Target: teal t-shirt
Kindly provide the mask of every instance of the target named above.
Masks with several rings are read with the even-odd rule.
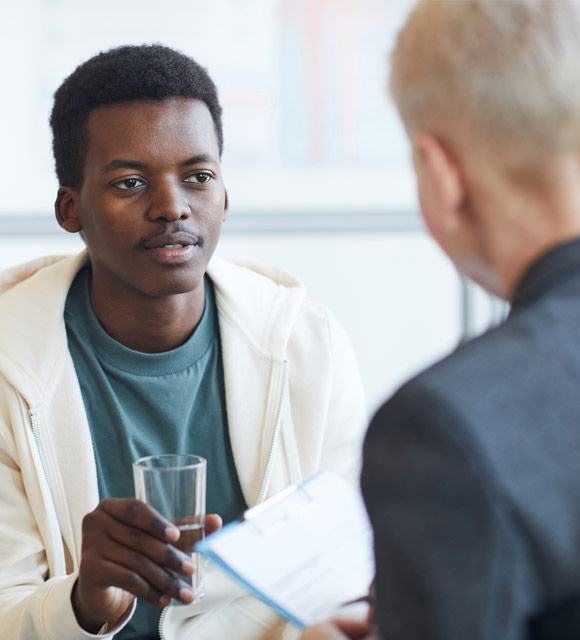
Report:
[[[206,509],[208,513],[220,513],[225,523],[237,518],[246,507],[234,463],[228,431],[219,329],[213,287],[209,277],[205,279],[205,305],[202,317],[194,332],[184,344],[171,351],[151,354],[135,351],[122,345],[105,332],[92,310],[89,293],[90,266],[79,272],[70,289],[65,306],[65,320],[69,347],[79,381],[93,441],[100,498],[134,496],[132,462],[139,457],[155,453],[190,453],[200,455],[207,459],[207,488]],[[136,614],[127,626],[115,637],[124,640],[159,639],[158,626],[160,609],[139,600]]]

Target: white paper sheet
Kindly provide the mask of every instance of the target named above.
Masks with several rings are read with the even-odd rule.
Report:
[[[245,587],[299,627],[304,627],[327,618],[342,604],[367,594],[374,575],[374,563],[371,526],[360,494],[339,477],[329,472],[321,472],[298,486],[291,487],[260,505],[247,511],[243,520],[227,525],[198,544],[196,550],[206,555],[246,586]]]

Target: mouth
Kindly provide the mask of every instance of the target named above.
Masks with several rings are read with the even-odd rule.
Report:
[[[176,249],[188,246],[194,246],[200,243],[198,236],[189,232],[179,231],[177,232],[170,232],[162,233],[146,239],[142,242],[142,246],[147,250],[162,248],[171,249]]]
[[[178,232],[176,233],[166,233],[160,234],[143,242],[142,246],[146,253],[158,263],[168,265],[178,265],[188,262],[192,257],[201,244],[199,238],[193,234],[184,232]]]

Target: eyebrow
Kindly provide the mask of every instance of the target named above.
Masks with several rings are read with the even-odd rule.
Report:
[[[214,163],[217,161],[210,154],[204,153],[192,157],[180,164],[183,166],[189,166],[205,162]]]
[[[104,170],[104,173],[117,169],[121,168],[138,169],[143,168],[145,165],[141,162],[123,159],[116,159],[107,164]]]
[[[137,161],[125,159],[115,159],[106,165],[104,172],[105,173],[121,168],[126,169],[141,169],[145,167],[145,163]],[[205,162],[217,162],[210,154],[204,153],[189,158],[181,163],[179,165],[186,167]]]

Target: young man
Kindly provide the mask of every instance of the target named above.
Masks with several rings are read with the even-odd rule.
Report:
[[[377,634],[386,640],[515,640],[545,637],[580,637],[577,608],[580,580],[580,170],[580,21],[577,2],[463,0],[459,2],[425,0],[418,5],[400,34],[392,59],[391,89],[411,140],[422,212],[430,232],[461,271],[512,305],[507,322],[468,344],[402,387],[376,414],[365,442],[362,487],[375,532]],[[363,636],[363,629],[342,623],[343,633],[329,625],[308,631],[303,640]]]
[[[282,637],[283,626],[268,608],[225,581],[217,570],[206,568],[206,599],[190,606],[161,611],[172,597],[189,604],[193,593],[172,571],[190,576],[194,568],[176,547],[177,529],[133,497],[131,462],[150,453],[192,452],[208,459],[207,507],[228,522],[246,508],[322,468],[355,478],[364,421],[364,405],[359,377],[348,338],[324,308],[305,299],[302,284],[278,269],[236,265],[212,258],[227,211],[227,197],[220,166],[223,139],[220,108],[215,87],[205,70],[188,57],[163,46],[124,46],[98,55],[76,69],[56,92],[51,121],[59,189],[56,204],[57,221],[67,232],[82,233],[88,249],[79,256],[41,260],[2,274],[0,305],[0,615],[3,638],[76,640],[97,634],[124,639],[192,636],[197,639]],[[207,519],[209,530],[220,526],[218,515]]]

